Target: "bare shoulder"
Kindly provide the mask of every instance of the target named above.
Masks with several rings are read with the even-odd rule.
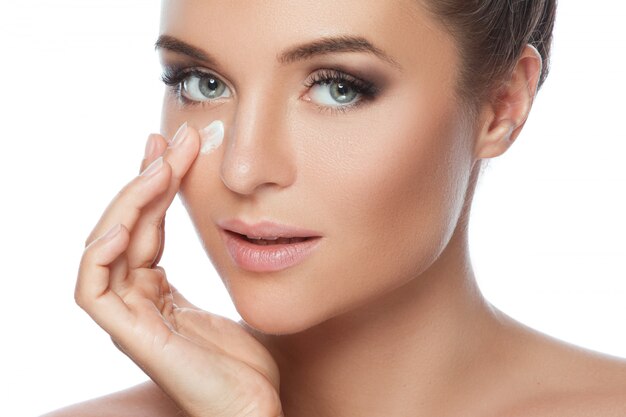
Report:
[[[507,411],[506,416],[509,417],[622,417],[626,416],[626,390],[619,391],[607,387],[596,392],[588,392],[582,391],[576,392],[548,393],[545,395],[530,399]]]
[[[519,363],[520,374],[524,374],[524,383],[518,386],[521,395],[504,409],[499,410],[498,416],[516,417],[626,417],[626,359],[598,352],[571,344],[526,327],[518,333],[520,345],[526,353],[518,357],[523,358]]]
[[[149,381],[124,390],[86,401],[46,414],[40,417],[185,417],[182,412],[157,385]]]

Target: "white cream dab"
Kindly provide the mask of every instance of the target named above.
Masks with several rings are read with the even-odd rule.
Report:
[[[222,144],[224,136],[224,123],[220,120],[215,120],[208,125],[199,132],[202,142],[201,153],[208,154],[212,152],[216,149]]]

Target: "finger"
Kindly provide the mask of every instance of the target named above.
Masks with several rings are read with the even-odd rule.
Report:
[[[130,284],[119,293],[111,288],[111,267],[123,257],[130,240],[130,235],[127,229],[120,224],[92,242],[85,250],[80,263],[75,293],[75,300],[111,337],[122,351],[136,354],[149,346],[165,342],[172,329],[167,319],[172,316],[173,302],[170,288],[165,278],[165,271],[143,268],[128,272]],[[155,307],[159,315],[154,321]],[[151,319],[156,325],[150,325]]]
[[[118,293],[127,305],[137,314],[145,307],[148,311],[148,314],[154,313],[155,307],[163,318],[168,319],[173,307],[173,299],[170,287],[165,277],[165,271],[161,268],[157,269],[145,268],[130,270],[128,280],[129,284]]]
[[[162,155],[172,167],[172,174],[170,178],[169,188],[161,195],[147,206],[135,227],[131,232],[132,236],[131,242],[127,251],[130,268],[153,267],[159,260],[164,248],[164,220],[166,212],[179,189],[182,179],[193,163],[198,154],[200,143],[199,134],[194,128],[183,125],[174,137],[173,141],[180,139],[181,141],[169,146]]]
[[[140,168],[140,173],[145,171],[148,166],[164,153],[163,152],[167,147],[167,141],[161,135],[152,133],[148,137],[143,158]],[[126,283],[127,274],[129,269],[128,264],[128,257],[120,257],[115,262],[110,265],[110,287],[119,294],[131,284]],[[159,258],[162,253],[163,245],[156,258]]]
[[[171,174],[171,168],[167,162],[162,158],[157,158],[144,172],[136,177],[123,187],[109,204],[101,217],[89,236],[86,241],[85,246],[89,246],[92,241],[116,224],[122,222],[128,231],[132,231],[136,222],[141,214],[141,210],[159,195],[166,191],[168,187]]]
[[[141,162],[139,172],[143,172],[147,166],[164,153],[168,146],[168,141],[160,134],[153,133],[148,137],[144,154],[144,157]],[[164,250],[165,234],[165,216],[164,216],[159,228],[159,240],[160,242],[158,252],[151,264],[150,267],[156,266],[160,261]]]
[[[160,231],[160,242],[159,251],[156,257],[152,262],[152,266],[156,266],[160,261],[164,251],[165,241],[165,229],[166,231],[165,224],[166,216],[164,216],[161,222]]]
[[[85,250],[80,262],[75,291],[75,299],[78,305],[82,308],[102,327],[112,335],[116,332],[115,323],[128,322],[131,318],[131,313],[123,301],[110,287],[110,271],[109,267],[127,248],[130,236],[124,225],[118,224],[102,236],[91,242]]]
[[[167,141],[161,135],[155,134],[150,134],[147,140],[144,157],[142,160],[140,174],[132,181],[128,184],[119,192],[114,200],[110,202],[97,225],[93,229],[86,240],[85,246],[87,246],[96,238],[115,223],[117,213],[125,211],[125,208],[118,203],[123,199],[123,194],[127,191],[131,191],[130,188],[137,187],[137,183],[141,184],[142,175],[141,174],[161,156],[167,147]],[[167,181],[162,187],[161,192],[168,186]]]
[[[143,172],[147,167],[147,166],[164,153],[166,149],[168,144],[166,139],[159,134],[153,133],[148,136],[145,149],[144,156],[141,162],[139,172]]]

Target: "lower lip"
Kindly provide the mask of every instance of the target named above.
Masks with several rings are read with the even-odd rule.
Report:
[[[301,242],[289,244],[263,245],[258,245],[248,241],[237,234],[223,230],[220,230],[225,241],[229,254],[237,265],[243,269],[254,272],[270,272],[282,270],[297,265],[306,259],[318,245],[321,239],[320,237],[311,238]]]

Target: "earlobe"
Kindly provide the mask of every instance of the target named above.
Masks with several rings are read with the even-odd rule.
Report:
[[[476,159],[492,158],[501,155],[512,145],[524,126],[533,103],[542,69],[542,58],[536,48],[528,44],[523,51],[508,81],[494,95],[493,99],[483,105],[480,118],[481,122],[475,150]]]

